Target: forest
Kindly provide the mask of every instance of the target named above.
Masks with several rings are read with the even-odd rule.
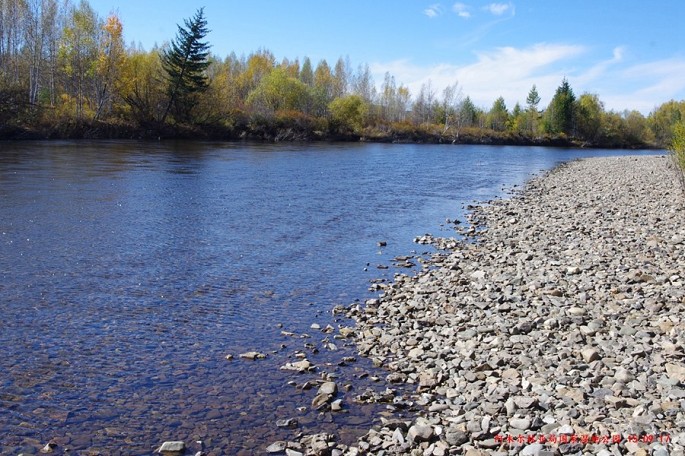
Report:
[[[541,96],[533,84],[523,105],[508,107],[501,96],[488,107],[476,106],[457,82],[438,91],[429,81],[415,94],[388,72],[377,86],[366,63],[353,67],[349,58],[340,58],[332,64],[324,60],[314,63],[308,58],[278,58],[265,48],[246,55],[219,56],[211,54],[211,44],[204,40],[210,29],[202,8],[189,18],[180,18],[177,34],[159,47],[148,50],[124,43],[124,26],[116,14],[101,18],[86,0],[75,4],[67,0],[0,0],[0,139],[73,138],[191,138],[289,140],[364,140],[368,141],[567,145],[590,147],[669,147],[677,126],[685,120],[685,100],[663,103],[646,116],[637,111],[607,111],[598,94],[586,93],[576,95],[567,79],[562,79],[548,106],[540,106]]]

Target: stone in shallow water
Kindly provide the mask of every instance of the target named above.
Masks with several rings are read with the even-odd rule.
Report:
[[[331,395],[331,396],[336,394],[338,389],[336,383],[334,382],[325,382],[320,386],[318,390],[318,394],[324,394]]]
[[[306,359],[296,362],[290,363],[284,364],[286,365],[280,367],[281,370],[287,370],[291,371],[304,372],[310,370],[312,366],[311,362]]]
[[[159,453],[170,456],[178,454],[182,454],[185,450],[185,443],[182,441],[167,441],[162,444],[158,450]]]
[[[52,453],[56,448],[57,446],[58,445],[53,442],[49,442],[41,449],[41,453]]]
[[[304,456],[304,453],[289,448],[285,450],[285,452],[286,456]]]
[[[319,408],[323,406],[329,402],[332,397],[330,394],[318,394],[312,401],[312,407],[317,408]]]
[[[266,358],[266,355],[261,353],[252,351],[253,352],[248,352],[240,354],[240,358],[252,360],[258,359],[262,359]]]
[[[288,418],[290,419],[285,419],[277,420],[276,422],[276,426],[282,428],[293,428],[297,426],[298,424],[298,420],[294,418]]]
[[[267,453],[271,454],[284,452],[288,444],[284,441],[278,441],[273,443],[266,448]]]

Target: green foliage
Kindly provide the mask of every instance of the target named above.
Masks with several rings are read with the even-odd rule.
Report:
[[[7,129],[18,127],[25,123],[29,123],[32,119],[32,109],[26,99],[25,92],[25,87],[18,85],[8,85],[2,84],[2,88],[0,88],[0,132]]]
[[[538,104],[540,103],[541,99],[537,91],[536,85],[534,84],[528,94],[526,101],[527,105],[527,109],[530,111],[537,111]]]
[[[538,132],[540,114],[538,107],[541,100],[535,84],[533,85],[526,99],[526,111],[519,125],[523,131],[532,136],[536,136]]]
[[[676,162],[680,168],[682,173],[685,175],[685,121],[681,121],[674,125],[673,133],[670,145],[670,149],[674,156]]]
[[[340,57],[332,68],[324,59],[314,69],[310,58],[278,60],[267,48],[239,58],[234,52],[225,58],[209,55],[207,22],[202,8],[178,27],[178,34],[163,51],[124,46],[122,25],[115,14],[103,21],[85,0],[75,2],[56,0],[0,0],[0,130],[5,137],[42,130],[50,132],[85,132],[98,120],[128,132],[128,127],[151,135],[228,132],[225,137],[290,138],[318,138],[326,134],[360,135],[381,140],[403,141],[408,140],[440,142],[580,144],[598,146],[632,147],[647,144],[668,147],[683,127],[675,127],[685,121],[685,101],[670,101],[655,109],[647,118],[637,111],[607,112],[597,95],[585,94],[576,99],[567,80],[563,80],[545,111],[538,108],[541,98],[534,84],[522,103],[509,112],[501,96],[485,111],[459,90],[459,86],[435,87],[427,80],[416,95],[388,72],[378,92],[368,65],[361,64],[354,72],[348,60]],[[173,119],[173,125],[166,124],[165,119]]]
[[[674,127],[679,123],[685,119],[685,101],[679,101],[672,100],[663,104],[649,115],[648,123],[657,144],[666,147],[670,144],[672,140]]]
[[[545,129],[547,133],[558,134],[562,133],[569,136],[573,134],[574,108],[575,96],[566,78],[564,78],[561,84],[557,89],[555,94],[547,109],[545,116]]]
[[[477,108],[468,95],[463,101],[460,108],[460,116],[462,119],[464,127],[471,127],[476,125],[478,116]]]
[[[358,95],[349,95],[344,97],[336,99],[330,103],[329,108],[332,120],[332,127],[341,133],[354,132],[358,132],[362,129],[369,107],[362,97]]]
[[[312,66],[311,61],[309,57],[305,57],[300,72],[300,80],[308,86],[311,87],[314,85],[314,75]]]
[[[178,26],[177,36],[170,44],[169,48],[162,52],[162,65],[167,75],[169,103],[162,117],[163,123],[172,107],[181,120],[188,120],[188,116],[195,102],[193,95],[206,90],[208,83],[206,71],[210,63],[208,59],[210,44],[202,41],[209,32],[202,7],[196,13],[193,18],[184,20],[185,27]]]
[[[86,1],[81,1],[78,7],[72,7],[68,15],[57,55],[63,78],[65,92],[62,97],[64,103],[61,112],[67,115],[73,115],[78,119],[93,115],[95,111],[92,102],[94,93],[88,90],[95,85],[95,82],[98,54],[98,34],[101,27],[101,22],[92,8]]]
[[[168,102],[165,98],[164,88],[158,83],[163,73],[159,52],[153,51],[151,52],[132,52],[126,60],[123,71],[122,81],[119,88],[120,95],[127,105],[122,109],[126,115],[140,125],[147,125],[161,118]]]
[[[509,114],[505,102],[504,98],[500,96],[493,104],[492,108],[488,114],[488,125],[492,130],[497,131],[505,131],[507,123],[509,119]]]
[[[653,136],[647,125],[647,119],[639,112],[634,110],[632,111],[625,111],[623,115],[624,133],[624,139],[629,144],[637,144],[649,142],[653,142]]]
[[[516,104],[510,116],[506,126],[507,130],[513,133],[521,134],[524,129],[526,118],[526,114],[522,109],[519,103]]]
[[[284,68],[276,68],[267,75],[263,77],[257,87],[248,95],[247,104],[252,107],[255,113],[267,117],[273,115],[276,111],[283,110],[302,110],[308,103],[309,91],[307,86],[295,77],[289,76]]]
[[[582,139],[593,144],[601,138],[602,116],[604,112],[604,107],[598,96],[593,94],[583,94],[576,102],[575,110],[577,121],[577,136]]]

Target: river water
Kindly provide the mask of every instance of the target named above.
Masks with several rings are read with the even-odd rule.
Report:
[[[445,218],[464,220],[466,205],[499,197],[528,178],[563,161],[590,156],[621,155],[622,151],[473,146],[359,144],[268,144],[112,141],[108,142],[0,142],[0,370],[0,454],[35,453],[52,441],[55,454],[149,454],[165,440],[184,440],[192,453],[201,449],[214,454],[255,454],[277,439],[292,439],[301,432],[331,431],[348,444],[378,422],[380,416],[404,416],[413,412],[385,404],[359,404],[353,399],[367,389],[385,391],[385,372],[364,359],[341,364],[343,358],[357,355],[352,345],[314,328],[352,324],[331,312],[334,306],[369,299],[371,280],[390,280],[395,272],[412,272],[392,266],[394,256],[428,254],[428,248],[411,243],[418,234],[456,235]],[[342,392],[343,412],[319,412],[310,406],[316,391],[300,387],[327,374],[352,389]],[[318,367],[314,372],[301,374],[280,370],[280,366],[298,359],[299,352]],[[251,361],[237,356],[250,350],[265,353],[267,359]],[[294,428],[277,427],[277,419],[296,418]],[[397,390],[397,396],[411,401],[410,391]]]

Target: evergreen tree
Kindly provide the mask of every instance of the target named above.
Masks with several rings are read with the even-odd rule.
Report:
[[[575,96],[566,78],[564,78],[561,84],[557,89],[555,94],[546,112],[546,128],[549,133],[557,134],[562,133],[569,135],[573,133],[574,110]]]
[[[507,108],[505,102],[504,98],[500,96],[494,103],[488,115],[489,127],[496,131],[502,131],[505,129],[509,116]]]
[[[311,61],[309,57],[305,57],[300,71],[300,80],[308,86],[311,87],[314,85],[314,75],[312,66]]]
[[[537,107],[540,101],[541,100],[536,88],[536,85],[533,85],[527,97],[526,101],[528,110],[537,112]]]
[[[178,26],[178,32],[176,37],[171,43],[168,49],[164,50],[161,58],[163,68],[167,74],[169,102],[162,118],[163,123],[173,106],[178,117],[186,119],[194,103],[192,98],[194,94],[205,91],[208,86],[206,71],[209,65],[209,44],[202,41],[209,32],[202,8],[200,8],[191,20],[184,20],[185,27]]]
[[[527,109],[526,123],[525,127],[528,132],[534,135],[537,131],[538,117],[539,117],[538,106],[541,100],[537,90],[536,85],[533,85],[526,99]]]
[[[461,107],[460,112],[460,116],[463,120],[463,126],[467,127],[471,127],[476,125],[477,119],[477,109],[472,101],[468,95],[463,101]]]

